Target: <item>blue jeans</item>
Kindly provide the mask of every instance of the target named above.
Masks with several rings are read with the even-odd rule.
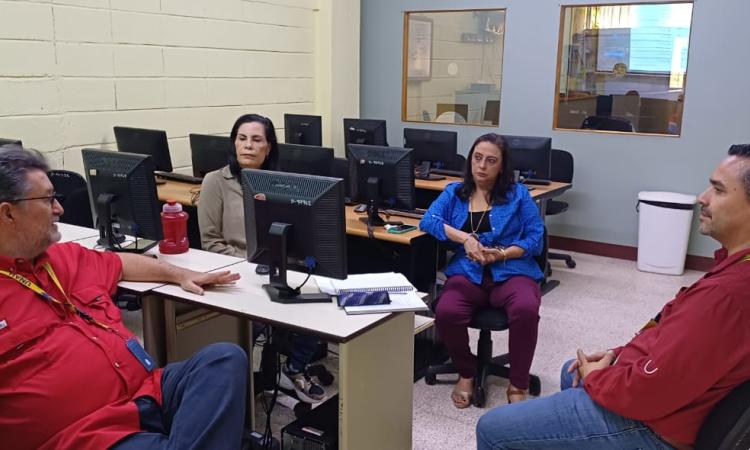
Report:
[[[478,422],[476,433],[478,450],[541,449],[597,450],[602,449],[645,449],[666,450],[672,448],[642,422],[625,418],[607,410],[595,403],[582,387],[572,388],[572,375],[566,372],[573,359],[563,365],[561,376],[561,392],[547,397],[529,400],[496,408],[483,415]]]
[[[187,360],[167,365],[162,374],[162,394],[163,400],[161,408],[151,397],[140,397],[135,400],[139,410],[142,432],[129,435],[112,446],[111,450],[174,449],[240,449],[244,430],[246,400],[247,396],[248,362],[247,354],[235,344],[219,343],[207,346]]]

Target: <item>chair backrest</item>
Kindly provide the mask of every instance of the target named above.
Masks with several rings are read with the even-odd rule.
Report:
[[[573,179],[574,167],[574,160],[572,154],[564,150],[552,149],[551,154],[551,163],[550,180],[558,182],[571,183]]]
[[[464,155],[460,154],[457,153],[454,157],[452,162],[451,165],[450,170],[462,171],[463,172],[465,168],[466,162],[466,158]]]
[[[698,433],[695,445],[695,450],[717,450],[746,449],[750,448],[750,379],[733,390],[714,407],[705,420]]]
[[[634,132],[634,128],[631,122],[623,118],[604,116],[589,116],[584,119],[580,129],[606,130],[607,131]]]
[[[63,196],[62,203],[64,210],[63,216],[59,219],[64,223],[92,228],[93,226],[93,218],[89,198],[88,186],[85,179],[79,174],[75,172],[64,170],[49,170],[48,175],[56,193]]]

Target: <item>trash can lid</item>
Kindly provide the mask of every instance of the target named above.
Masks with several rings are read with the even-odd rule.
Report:
[[[645,201],[679,204],[688,205],[694,205],[698,198],[694,195],[671,192],[657,191],[641,191],[638,195],[638,200]]]

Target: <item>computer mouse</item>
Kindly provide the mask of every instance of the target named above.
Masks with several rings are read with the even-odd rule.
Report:
[[[367,205],[365,204],[360,204],[353,208],[353,210],[357,213],[362,213],[366,211],[367,209]]]
[[[270,266],[262,264],[258,264],[260,265],[257,265],[255,270],[256,274],[263,275],[268,275],[270,272]]]

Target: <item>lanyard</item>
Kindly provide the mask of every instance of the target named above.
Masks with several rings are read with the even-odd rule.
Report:
[[[67,294],[63,288],[49,262],[43,264],[43,267],[50,277],[52,281],[66,299],[64,303],[49,294],[43,289],[35,283],[22,275],[4,270],[0,270],[1,274],[16,281],[23,286],[31,290],[44,300],[61,306],[76,314],[88,323],[95,325],[105,330],[110,331],[122,338],[125,339],[117,330],[107,325],[96,320],[89,314],[71,302]]]

